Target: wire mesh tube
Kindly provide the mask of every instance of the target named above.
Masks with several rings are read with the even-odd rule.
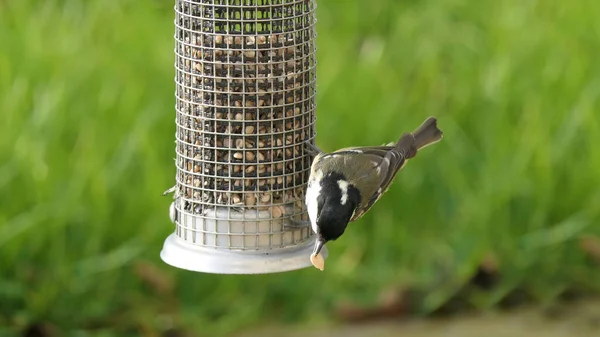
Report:
[[[177,182],[174,209],[175,234],[168,239],[180,249],[196,247],[210,248],[213,260],[221,252],[237,252],[237,255],[222,255],[231,265],[228,271],[224,260],[220,262],[222,268],[210,267],[200,261],[194,262],[196,267],[177,266],[189,269],[210,269],[215,272],[264,272],[297,269],[309,265],[310,247],[314,239],[310,227],[291,229],[284,227],[286,220],[308,221],[304,203],[304,195],[312,158],[304,151],[304,142],[313,142],[315,135],[315,89],[316,83],[315,0],[177,0],[175,5],[176,103],[177,116],[176,149]],[[271,267],[242,258],[256,253],[271,254]],[[287,266],[275,266],[275,257],[280,253],[282,264],[293,249],[295,258],[304,258],[304,262],[287,261]],[[178,264],[168,260],[167,241],[161,255],[170,264]]]

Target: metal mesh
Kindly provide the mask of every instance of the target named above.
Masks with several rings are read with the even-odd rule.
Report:
[[[312,234],[309,228],[286,230],[283,226],[284,219],[308,220],[304,204],[304,193],[312,159],[304,150],[304,141],[312,143],[315,135],[315,51],[315,0],[177,0],[175,6],[177,142],[177,195],[175,205],[179,214],[175,234],[188,242],[209,247],[245,250],[285,247],[307,241]]]

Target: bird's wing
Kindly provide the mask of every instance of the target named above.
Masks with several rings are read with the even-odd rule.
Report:
[[[362,196],[363,200],[350,220],[355,221],[365,214],[388,189],[395,176],[405,163],[405,159],[403,154],[397,151],[395,146],[375,146],[373,147],[357,147],[341,149],[330,154],[333,155],[341,155],[345,158],[351,158],[354,156],[361,156],[361,162],[367,163],[367,166],[361,168],[360,172],[353,172],[359,174],[354,178],[364,182],[368,181],[372,186],[372,192],[368,195]],[[368,163],[371,163],[370,167]]]
[[[390,149],[384,157],[380,159],[380,164],[375,168],[379,173],[380,179],[374,192],[367,198],[365,203],[361,203],[360,207],[356,210],[351,220],[354,221],[358,219],[364,215],[380,198],[387,190],[393,181],[396,174],[403,165],[405,161],[403,155],[399,153],[394,149]]]

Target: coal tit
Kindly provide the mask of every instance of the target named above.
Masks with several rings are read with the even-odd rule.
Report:
[[[429,117],[423,124],[412,133],[404,133],[396,143],[391,143],[385,146],[361,147],[344,148],[330,153],[323,153],[315,147],[312,148],[316,155],[312,163],[305,200],[312,229],[317,238],[311,258],[312,264],[319,269],[324,270],[324,260],[319,253],[325,243],[339,238],[344,232],[349,222],[355,221],[365,214],[386,191],[401,168],[405,165],[407,161],[415,156],[418,150],[441,140],[443,133],[438,129],[436,117]]]

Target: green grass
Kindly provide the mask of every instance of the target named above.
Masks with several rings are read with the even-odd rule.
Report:
[[[154,1],[49,1],[0,1],[0,316],[0,334],[8,335],[33,322],[50,322],[66,334],[75,336],[150,335],[172,326],[213,335],[271,322],[314,324],[330,319],[334,306],[346,300],[372,304],[384,288],[399,284],[427,291],[418,307],[425,314],[446,302],[467,281],[485,255],[492,252],[499,262],[503,282],[492,291],[471,296],[477,308],[494,307],[509,291],[520,287],[541,303],[550,301],[567,288],[600,291],[600,273],[579,248],[579,236],[586,234],[600,235],[600,152],[594,149],[600,142],[600,24],[600,3],[593,1],[363,1],[321,0],[318,4],[318,145],[327,151],[350,145],[382,144],[417,126],[427,116],[436,115],[445,134],[444,141],[425,150],[403,170],[386,196],[338,241],[329,245],[330,255],[325,274],[312,269],[274,275],[250,276],[221,276],[185,272],[165,265],[158,257],[163,241],[173,229],[168,219],[169,200],[160,193],[174,183],[173,4]],[[141,278],[139,270],[149,264],[150,270]]]

